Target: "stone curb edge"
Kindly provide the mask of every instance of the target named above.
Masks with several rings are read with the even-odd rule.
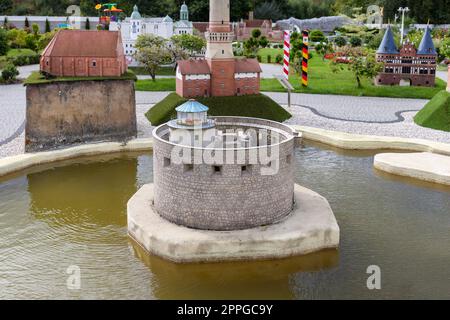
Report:
[[[378,150],[382,149],[403,150],[418,152],[428,152],[441,154],[450,156],[450,144],[431,141],[427,140],[364,135],[353,134],[310,127],[292,125],[293,128],[302,133],[303,139],[314,141],[343,149],[356,150]],[[80,157],[122,152],[143,151],[153,150],[153,140],[149,138],[131,140],[125,144],[121,143],[113,142],[96,143],[76,146],[65,149],[25,154],[3,158],[0,159],[0,176],[4,176],[8,174],[14,173],[33,166],[55,162]]]

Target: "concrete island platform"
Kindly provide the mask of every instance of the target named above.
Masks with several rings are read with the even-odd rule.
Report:
[[[434,183],[436,183],[450,186],[450,157],[438,154],[426,152],[421,153],[387,153],[377,154],[374,159],[374,167],[377,169],[391,174],[398,175]]]
[[[293,212],[281,222],[272,225],[237,231],[209,231],[193,229],[174,224],[166,220],[156,213],[153,208],[153,184],[146,184],[128,201],[128,234],[148,252],[177,263],[212,262],[247,260],[264,260],[302,255],[328,248],[337,248],[339,244],[340,232],[337,222],[328,201],[323,197],[309,189],[296,185],[294,193],[296,202]]]

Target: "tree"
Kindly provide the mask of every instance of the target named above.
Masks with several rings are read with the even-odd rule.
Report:
[[[0,13],[5,14],[5,15],[10,14],[13,7],[13,0],[0,0]]]
[[[172,36],[171,40],[172,44],[176,45],[185,50],[190,54],[198,52],[201,52],[206,46],[206,41],[202,38],[198,36],[187,34],[183,34],[181,35],[176,35]]]
[[[311,30],[309,34],[310,41],[313,42],[323,42],[327,41],[327,39],[324,34],[321,30]]]
[[[349,41],[350,45],[353,47],[360,47],[362,44],[362,39],[360,37],[356,36],[352,36]]]
[[[45,25],[45,33],[47,33],[51,32],[51,28],[50,23],[48,19],[49,18],[46,18]]]
[[[254,29],[252,32],[252,37],[257,39],[258,38],[262,35],[261,30],[259,29]]]
[[[450,38],[445,38],[441,43],[441,45],[439,49],[440,54],[444,57],[448,59],[450,59]]]
[[[275,21],[279,20],[284,18],[284,14],[277,1],[266,1],[256,7],[254,11],[255,18],[260,19],[267,19]]]
[[[30,30],[30,26],[29,21],[27,16],[25,19],[24,25],[24,29],[28,31]]]
[[[3,29],[0,29],[0,56],[6,55],[9,49],[7,33],[7,31]]]
[[[360,47],[346,47],[343,52],[343,56],[347,59],[348,63],[344,64],[339,62],[339,58],[335,58],[331,64],[331,68],[333,72],[338,72],[344,70],[345,68],[353,74],[357,83],[358,88],[362,88],[362,79],[367,78],[371,79],[375,77],[383,68],[383,64],[376,61],[375,54],[364,49]]]
[[[37,47],[39,51],[44,50],[53,38],[57,32],[59,30],[55,29],[53,31],[45,33],[46,34],[41,35],[37,43]]]
[[[259,45],[263,48],[266,48],[269,44],[269,42],[267,38],[268,37],[262,36],[259,41]]]
[[[34,37],[38,37],[39,35],[39,33],[40,29],[38,24],[34,23],[32,25],[32,30]]]
[[[151,77],[154,82],[156,79],[156,72],[159,66],[166,63],[170,63],[173,57],[171,53],[167,47],[166,42],[163,38],[149,34],[147,35],[139,35],[135,45],[137,49],[134,55],[135,59],[142,64]]]
[[[3,70],[1,74],[2,75],[2,79],[7,83],[11,83],[15,81],[17,76],[19,75],[19,72],[16,67],[12,64],[8,64]]]
[[[90,22],[89,18],[86,18],[85,27],[86,30],[90,30]]]
[[[7,34],[10,46],[13,48],[22,48],[26,46],[26,40],[27,32],[21,29],[10,29]]]
[[[341,36],[339,36],[335,38],[334,42],[338,47],[342,47],[346,45],[347,44],[347,40],[343,37]]]
[[[5,29],[9,29],[9,26],[8,19],[5,15],[3,23],[3,28]]]

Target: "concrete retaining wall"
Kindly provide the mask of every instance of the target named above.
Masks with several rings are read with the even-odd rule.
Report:
[[[40,151],[50,149],[57,146],[96,141],[124,141],[137,136],[134,81],[125,80],[104,80],[99,81],[57,82],[48,84],[28,85],[26,92],[27,99],[26,122],[26,152]]]

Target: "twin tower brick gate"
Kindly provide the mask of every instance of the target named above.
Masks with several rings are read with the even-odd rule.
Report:
[[[306,29],[302,33],[303,38],[302,47],[302,75],[301,82],[302,86],[307,87],[308,85],[308,71],[309,49],[309,33]],[[289,79],[289,72],[291,45],[291,31],[286,30],[284,33],[284,55],[283,74],[287,81]]]

